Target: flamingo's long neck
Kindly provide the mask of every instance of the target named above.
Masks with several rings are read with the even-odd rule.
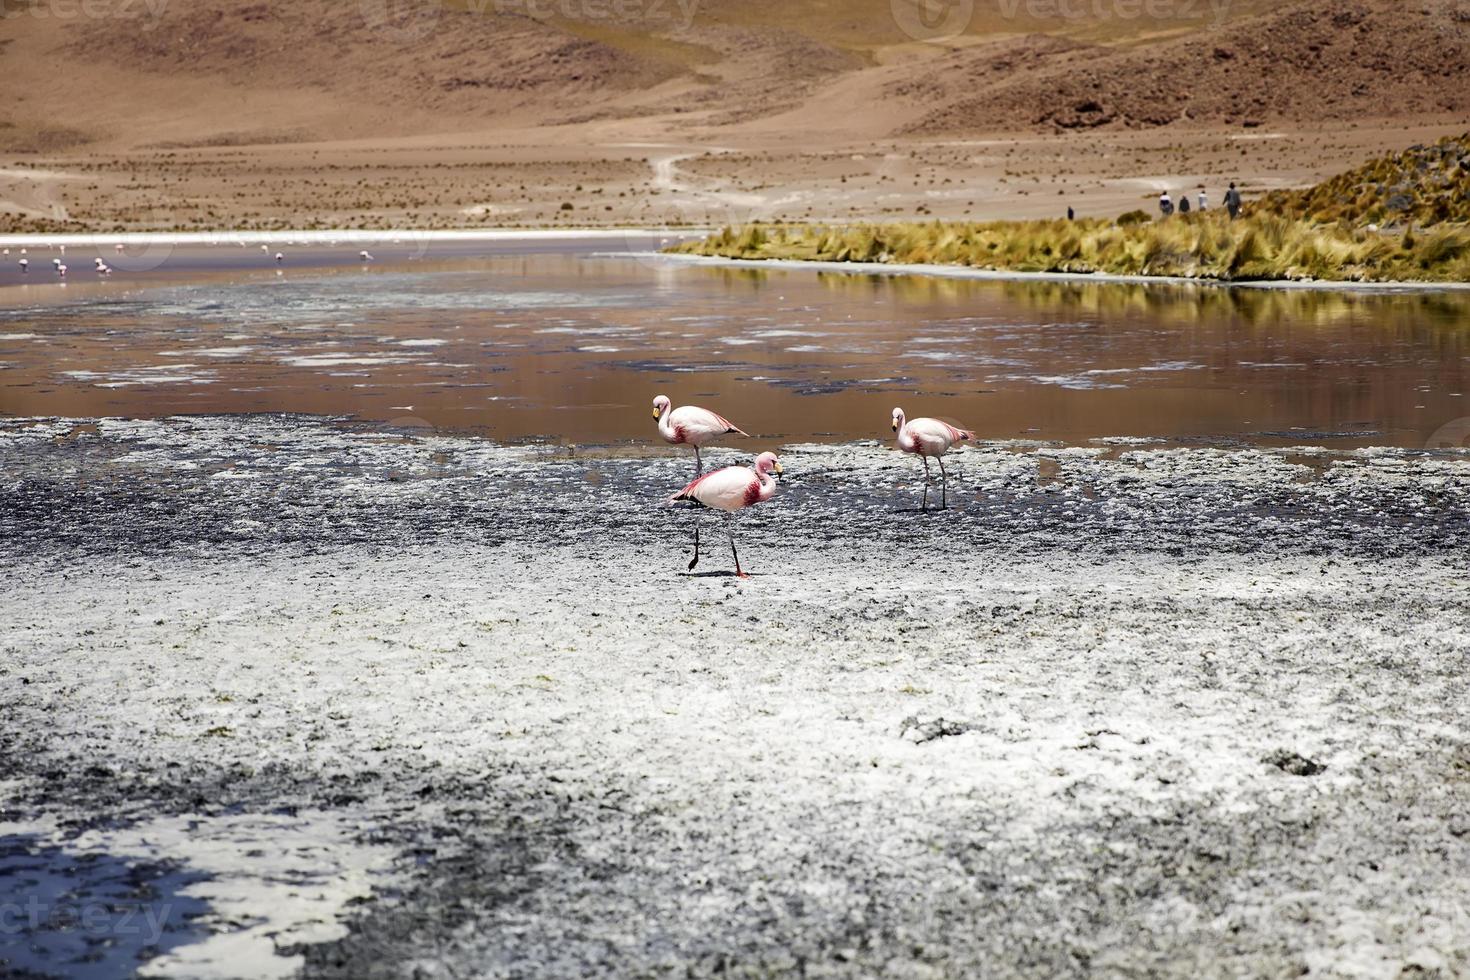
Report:
[[[912,435],[907,428],[906,416],[900,414],[897,419],[898,425],[897,440],[900,448],[906,451],[911,450],[914,442]]]
[[[658,425],[660,431],[663,436],[670,441],[674,440],[675,434],[670,419],[672,409],[672,405],[666,405],[662,410],[659,420]]]
[[[762,467],[757,470],[757,476],[760,484],[759,497],[760,501],[766,501],[773,497],[777,487],[777,481],[767,468]]]

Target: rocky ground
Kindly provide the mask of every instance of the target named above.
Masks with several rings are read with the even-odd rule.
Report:
[[[310,418],[0,422],[0,897],[0,970],[23,975],[316,976],[816,975],[821,976],[1450,976],[1470,971],[1470,728],[1465,721],[1470,460],[1463,452],[1289,450],[1109,442],[1083,447],[984,445],[953,457],[950,511],[917,513],[917,464],[877,445],[786,446],[782,491],[736,525],[751,580],[735,580],[709,514],[699,576],[684,576],[693,513],[657,505],[690,468],[673,450],[621,456],[386,433]]]

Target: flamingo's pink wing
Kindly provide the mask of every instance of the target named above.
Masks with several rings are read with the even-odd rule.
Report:
[[[690,499],[696,499],[693,493],[695,489],[717,471],[710,471],[698,477],[694,480],[690,482],[679,491],[668,498],[667,502],[672,503],[679,500]]]
[[[751,503],[751,487],[759,488],[759,478],[750,467],[732,466],[707,473],[690,484],[673,499],[694,499],[708,506],[724,510],[737,510]]]
[[[715,413],[711,413],[726,432],[732,432],[747,436],[749,435],[727,419]]]

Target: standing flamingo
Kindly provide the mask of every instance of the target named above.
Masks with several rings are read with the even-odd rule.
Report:
[[[960,429],[940,420],[929,418],[918,418],[908,422],[902,408],[894,408],[892,415],[892,429],[898,433],[897,444],[902,451],[920,456],[924,464],[925,482],[922,509],[927,510],[927,496],[930,484],[929,458],[934,456],[938,460],[942,478],[942,496],[941,509],[947,508],[947,477],[942,458],[956,442],[975,440],[976,436],[973,431]]]
[[[658,429],[665,441],[671,444],[688,444],[694,448],[696,461],[696,479],[702,472],[701,447],[732,433],[748,437],[748,434],[720,415],[700,407],[688,406],[672,409],[670,399],[664,395],[658,395],[653,402],[653,416],[659,420]]]
[[[685,499],[721,511],[729,537],[735,562],[737,577],[748,578],[741,568],[730,522],[730,513],[770,499],[776,491],[778,481],[770,474],[781,474],[783,470],[776,453],[765,452],[758,457],[753,467],[733,466],[716,470],[697,478],[667,500],[668,505]],[[688,566],[690,572],[697,566],[699,558],[699,522],[696,516],[694,555]]]

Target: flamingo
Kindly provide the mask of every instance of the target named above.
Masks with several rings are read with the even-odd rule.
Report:
[[[366,250],[362,250],[359,254],[361,260],[365,262],[373,262],[373,256]]]
[[[56,266],[56,272],[60,278],[65,278],[69,268],[64,264],[60,264]]]
[[[23,258],[19,260],[19,265],[21,270],[23,274],[28,273],[29,262],[28,259]]]
[[[701,447],[732,433],[748,437],[748,434],[723,417],[704,408],[689,406],[672,409],[670,399],[664,395],[658,395],[653,402],[653,416],[659,420],[658,429],[665,441],[671,444],[688,444],[694,448],[696,461],[696,479],[702,472]]]
[[[698,477],[665,502],[670,505],[678,501],[687,500],[721,511],[734,556],[737,577],[745,578],[749,577],[741,568],[730,522],[730,513],[770,499],[776,491],[777,482],[772,473],[781,474],[783,470],[776,453],[765,452],[758,457],[753,467],[733,466],[718,469]],[[687,568],[691,571],[697,566],[699,558],[699,522],[696,516],[694,555]]]
[[[918,418],[908,422],[902,408],[894,408],[892,415],[892,429],[898,434],[897,443],[900,450],[920,456],[924,463],[925,485],[922,508],[927,511],[927,496],[930,484],[929,458],[934,456],[938,460],[942,478],[942,496],[941,509],[947,508],[947,475],[944,468],[943,457],[956,442],[972,441],[977,437],[973,431],[960,429],[940,420],[929,418]]]
[[[285,255],[281,252],[276,252],[274,258],[276,263],[279,264],[283,262]]]

